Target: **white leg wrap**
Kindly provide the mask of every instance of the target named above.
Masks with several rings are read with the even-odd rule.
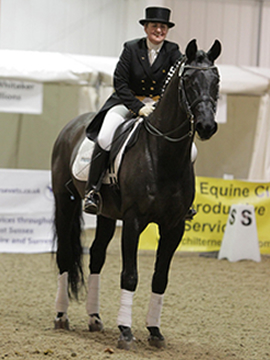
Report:
[[[117,324],[129,327],[131,327],[132,321],[132,308],[134,292],[122,289],[121,292],[120,307],[118,315]]]
[[[100,279],[100,274],[90,274],[88,278],[88,292],[86,306],[86,310],[88,315],[95,314],[99,314],[99,299]]]
[[[151,295],[149,306],[149,308],[146,320],[146,326],[149,327],[160,327],[160,320],[163,302],[163,300],[164,294],[160,295],[152,292]]]
[[[68,288],[68,272],[64,272],[64,273],[60,275],[59,273],[58,278],[58,286],[56,298],[56,303],[55,301],[56,306],[56,310],[57,314],[59,312],[67,313],[68,305],[69,305]]]

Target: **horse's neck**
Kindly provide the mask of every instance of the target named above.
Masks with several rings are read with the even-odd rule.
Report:
[[[189,132],[189,124],[185,110],[181,106],[179,99],[178,79],[176,78],[172,84],[169,84],[159,104],[149,120],[151,124],[163,134],[169,133],[167,137],[157,136],[150,135],[150,141],[155,149],[157,155],[155,159],[162,164],[165,168],[170,167],[171,172],[171,163],[174,162],[178,165],[181,166],[190,161],[190,151],[192,140],[187,135]],[[176,139],[181,139],[183,136],[183,140],[173,141]]]
[[[176,139],[184,137],[188,134],[190,130],[190,126],[185,109],[183,107],[179,97],[179,82],[178,77],[176,74],[168,86],[166,90],[155,111],[150,119],[151,124],[157,128],[161,132],[165,134],[168,133],[170,138]],[[178,146],[181,146],[187,142],[179,141]],[[171,144],[176,144],[176,142],[172,141]]]
[[[180,127],[182,123],[188,123],[185,109],[182,106],[182,102],[180,101],[179,84],[178,67],[175,71],[174,75],[167,86],[163,95],[157,107],[153,121],[155,126],[159,127],[161,131],[162,130],[168,132],[172,130]],[[179,129],[179,132],[174,134],[175,137],[180,136],[184,129]]]
[[[181,109],[179,105],[178,92],[178,82],[174,79],[173,83],[168,85],[168,87],[158,105],[152,120],[153,125],[160,129],[160,131],[167,132],[171,131],[179,126],[181,122],[185,121],[185,114]]]

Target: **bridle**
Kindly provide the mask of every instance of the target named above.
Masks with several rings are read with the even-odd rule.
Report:
[[[185,125],[185,123],[183,123],[179,126],[173,130],[166,133],[163,133],[150,123],[148,118],[144,119],[144,124],[147,131],[152,135],[157,137],[161,137],[171,142],[179,142],[187,138],[193,138],[195,131],[195,124],[194,115],[191,108],[195,108],[200,102],[205,102],[210,101],[214,105],[214,109],[216,109],[217,100],[214,99],[210,96],[203,95],[194,100],[190,105],[186,95],[186,91],[184,81],[184,74],[185,70],[190,69],[201,71],[206,71],[212,69],[218,69],[215,65],[203,67],[189,65],[185,63],[185,60],[178,63],[175,68],[171,73],[171,76],[167,82],[171,80],[176,70],[179,68],[178,77],[179,77],[178,90],[178,102],[180,107],[182,104],[187,116],[190,126],[188,133],[178,138],[174,138],[168,135],[172,134],[181,129],[181,127]]]
[[[189,103],[187,99],[185,86],[184,81],[184,70],[189,69],[200,71],[206,71],[212,69],[216,69],[218,68],[214,65],[205,67],[194,66],[190,65],[185,65],[185,63],[184,63],[180,66],[179,73],[179,83],[178,92],[179,96],[178,100],[180,104],[181,102],[180,92],[182,95],[182,102],[184,106],[188,118],[193,118],[194,120],[194,116],[191,109],[195,107],[201,102],[205,102],[209,101],[213,104],[215,109],[216,109],[216,105],[217,101],[210,96],[206,95],[201,96],[196,99],[190,104]]]

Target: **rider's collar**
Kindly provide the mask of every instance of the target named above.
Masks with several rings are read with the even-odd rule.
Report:
[[[146,37],[147,48],[150,50],[155,50],[156,52],[160,52],[159,51],[161,48],[164,42],[164,41],[160,44],[156,45],[150,42],[151,41],[147,38]]]

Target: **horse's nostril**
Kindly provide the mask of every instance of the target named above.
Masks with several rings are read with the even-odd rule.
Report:
[[[201,122],[198,122],[196,125],[196,129],[199,133],[203,130],[203,126]]]
[[[208,139],[213,135],[214,135],[217,130],[217,123],[209,124],[203,124],[203,122],[197,122],[196,127],[197,132],[201,139]]]

